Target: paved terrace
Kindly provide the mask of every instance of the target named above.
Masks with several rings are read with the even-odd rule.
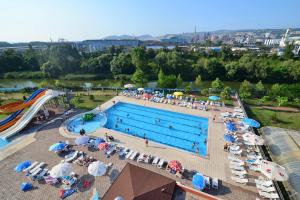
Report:
[[[0,199],[21,200],[43,200],[58,199],[59,195],[59,188],[42,183],[34,182],[35,189],[25,193],[19,190],[20,184],[28,180],[23,173],[18,174],[13,171],[15,165],[21,161],[28,159],[35,161],[45,161],[47,164],[47,168],[51,169],[52,167],[60,162],[62,158],[56,154],[48,151],[50,145],[58,141],[63,141],[67,139],[59,133],[60,120],[56,120],[56,121],[46,126],[35,134],[34,135],[35,141],[22,148],[0,161]],[[118,155],[114,155],[107,160],[101,151],[91,152],[86,149],[88,148],[74,146],[73,149],[82,150],[91,156],[106,163],[112,162],[113,166],[109,171],[107,176],[93,178],[92,176],[87,175],[87,168],[73,164],[74,170],[80,177],[84,177],[88,179],[92,182],[91,187],[85,190],[81,190],[66,199],[72,200],[77,199],[88,199],[92,196],[94,188],[98,191],[101,196],[105,193],[111,184],[125,165],[128,160],[119,160]],[[233,185],[223,182],[221,188],[217,191],[215,190],[211,190],[213,195],[223,199],[255,199],[254,193]],[[138,164],[138,165],[167,176],[181,182],[186,185],[191,185],[190,181],[185,180],[183,181],[164,170],[159,169],[150,165],[144,164]],[[203,199],[188,193],[188,194],[179,193],[174,200],[199,200]],[[71,144],[74,143],[74,139],[68,139]],[[133,160],[129,162],[136,164]]]
[[[208,126],[207,157],[201,157],[192,153],[175,148],[150,141],[147,148],[143,139],[118,132],[110,129],[102,128],[91,134],[91,135],[105,138],[104,134],[107,133],[115,138],[117,144],[125,146],[135,150],[157,156],[168,161],[176,159],[180,161],[187,170],[195,170],[211,177],[215,177],[222,181],[235,187],[235,191],[238,192],[236,188],[240,188],[241,193],[248,191],[253,200],[257,192],[255,184],[249,183],[245,186],[236,183],[231,180],[231,172],[229,168],[228,153],[223,150],[224,141],[223,137],[225,128],[223,122],[217,118],[214,122],[212,118],[215,115],[219,116],[219,112],[229,111],[233,110],[229,108],[218,108],[218,111],[206,111],[191,109],[174,105],[150,102],[150,101],[136,99],[129,97],[121,96],[117,96],[109,101],[101,105],[101,109],[107,109],[113,105],[113,101],[117,102],[121,101],[162,109],[183,113],[209,118]],[[79,136],[77,136],[68,132],[63,124],[60,128],[60,133],[66,137],[75,138]],[[249,176],[250,182],[254,182],[253,177]]]

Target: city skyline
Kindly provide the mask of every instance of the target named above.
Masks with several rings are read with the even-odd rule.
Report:
[[[300,2],[295,0],[284,1],[276,0],[271,2],[254,0],[249,4],[235,0],[230,1],[230,3],[219,0],[213,2],[190,0],[192,1],[167,0],[162,2],[155,0],[150,2],[144,1],[130,0],[125,2],[120,0],[108,1],[97,1],[93,0],[85,1],[46,1],[40,2],[33,0],[26,1],[16,0],[12,2],[7,2],[0,0],[2,11],[0,15],[0,24],[2,30],[0,33],[0,41],[15,42],[44,41],[56,40],[59,38],[64,38],[71,41],[78,41],[88,39],[99,39],[107,36],[116,35],[133,35],[135,36],[147,34],[154,36],[158,36],[166,34],[175,34],[194,31],[195,26],[199,32],[208,31],[223,30],[259,29],[296,28],[300,27],[300,22],[298,21],[300,14],[297,10],[300,6]]]

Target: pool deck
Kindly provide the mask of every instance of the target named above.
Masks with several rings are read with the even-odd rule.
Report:
[[[185,168],[189,170],[197,170],[208,176],[215,177],[221,180],[220,187],[217,191],[212,189],[206,192],[213,195],[221,199],[243,199],[248,200],[257,198],[257,192],[254,185],[249,184],[245,186],[233,183],[230,178],[231,174],[228,166],[227,153],[223,151],[223,139],[224,125],[220,122],[213,122],[212,117],[217,113],[214,111],[200,111],[172,105],[155,103],[121,96],[118,96],[100,106],[103,110],[113,105],[113,101],[121,101],[184,113],[209,118],[208,141],[208,156],[204,158],[185,151],[152,142],[146,147],[143,139],[128,135],[115,131],[103,128],[91,134],[94,135],[104,137],[105,132],[115,137],[117,144],[125,146],[138,151],[148,153],[169,160],[175,159],[181,161]],[[35,189],[29,192],[23,193],[19,188],[22,182],[29,181],[24,175],[24,173],[15,173],[13,169],[17,163],[27,159],[34,161],[45,161],[49,170],[63,159],[52,152],[48,151],[49,146],[55,142],[68,140],[72,144],[74,144],[74,139],[80,136],[66,132],[62,120],[69,119],[70,115],[57,118],[58,119],[48,123],[39,130],[33,129],[29,129],[30,134],[22,139],[22,142],[17,142],[9,147],[9,149],[0,151],[0,181],[0,199],[25,200],[29,200],[58,199],[59,193],[59,188],[42,183],[34,182]],[[116,154],[107,159],[101,151],[90,152],[84,147],[73,146],[74,150],[81,150],[101,161],[107,163],[112,162],[113,166],[106,176],[93,178],[87,174],[87,168],[73,164],[74,170],[80,177],[89,177],[92,184],[91,187],[84,190],[81,190],[67,199],[88,199],[92,196],[94,187],[98,191],[101,197],[105,193],[127,162],[132,163],[172,178],[185,185],[191,187],[191,181],[185,179],[183,180],[164,170],[147,164],[141,164],[134,161],[126,160],[120,160]],[[187,193],[184,198],[176,198],[173,200],[199,200],[203,198]],[[71,113],[73,115],[83,111]]]
[[[223,122],[217,118],[214,122],[213,119],[214,115],[219,116],[219,112],[232,111],[232,109],[227,107],[225,108],[218,108],[218,111],[205,111],[181,107],[174,105],[158,103],[122,96],[117,96],[101,105],[101,109],[103,110],[107,109],[113,105],[113,101],[118,102],[126,102],[171,111],[183,113],[208,118],[208,120],[207,157],[202,157],[180,149],[163,145],[162,144],[150,141],[148,147],[146,147],[144,139],[125,134],[114,130],[102,128],[90,134],[92,135],[105,138],[105,132],[112,136],[116,139],[116,143],[137,151],[141,153],[147,153],[159,157],[168,161],[176,159],[180,161],[187,170],[196,170],[208,176],[217,178],[223,181],[250,191],[257,193],[257,190],[255,184],[241,185],[236,183],[231,180],[231,172],[229,166],[228,153],[223,150],[224,142],[223,138],[225,127]],[[69,133],[62,124],[59,130],[62,135],[66,137],[75,138],[79,136]]]

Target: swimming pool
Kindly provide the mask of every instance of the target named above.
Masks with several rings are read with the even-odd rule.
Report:
[[[104,113],[99,113],[95,115],[95,116],[92,120],[88,121],[84,121],[82,118],[82,116],[76,118],[72,120],[68,123],[67,128],[70,132],[77,134],[79,134],[81,129],[85,129],[85,133],[89,133],[93,132],[102,127],[103,127],[107,120],[107,119]]]
[[[206,156],[206,144],[208,132],[208,119],[196,116],[174,112],[127,103],[120,102],[105,111],[107,118],[107,122],[105,126],[107,128],[123,132],[124,133],[142,138],[146,137],[148,140],[157,142],[191,152],[198,153],[202,156]]]

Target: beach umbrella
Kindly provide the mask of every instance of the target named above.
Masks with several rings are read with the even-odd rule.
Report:
[[[224,139],[227,141],[232,143],[235,142],[235,138],[231,135],[230,134],[226,134],[225,136],[224,134]]]
[[[255,128],[259,128],[260,127],[260,123],[253,119],[249,118],[244,118],[242,122],[245,124]]]
[[[171,94],[167,94],[166,98],[169,99],[173,99],[173,96]]]
[[[183,92],[174,92],[173,95],[178,96],[182,96],[183,94]]]
[[[107,167],[103,162],[99,161],[95,161],[93,162],[90,164],[89,164],[88,168],[88,172],[90,175],[97,176],[101,176],[105,175],[106,171],[107,171]]]
[[[182,166],[180,162],[176,160],[171,160],[168,164],[169,168],[170,168],[175,171],[182,171]]]
[[[144,98],[149,98],[147,99],[151,98],[151,94],[146,93],[142,96],[144,96]]]
[[[204,176],[200,173],[199,172],[197,173],[193,176],[192,183],[195,188],[199,190],[203,190],[205,187],[205,181]]]
[[[67,144],[66,143],[58,142],[60,143],[56,143],[52,145],[49,147],[49,151],[60,151],[66,148]]]
[[[22,183],[20,187],[22,191],[26,192],[27,191],[33,188],[33,185],[31,183],[25,182],[23,183]]]
[[[68,163],[59,163],[59,164],[53,167],[50,172],[50,176],[54,178],[59,178],[61,177],[70,175],[70,173],[71,173],[73,169],[72,170],[72,165]]]
[[[98,146],[99,150],[104,150],[108,148],[109,144],[105,142],[104,143],[100,143]]]
[[[286,169],[282,166],[278,165],[277,163],[265,160],[262,160],[261,163],[261,173],[262,173],[267,177],[272,180],[279,181],[287,181],[288,179],[288,175]]]
[[[148,93],[152,93],[153,91],[154,90],[150,88],[146,88],[145,90],[144,88],[144,92]]]
[[[78,145],[85,145],[89,142],[90,138],[87,136],[82,136],[78,138],[75,140],[75,143]]]
[[[22,171],[31,165],[31,162],[29,160],[25,160],[27,161],[24,161],[20,163],[15,167],[15,171],[17,172],[21,172]]]
[[[236,131],[236,128],[234,123],[228,122],[230,123],[226,123],[226,126],[227,130],[232,131],[230,132]]]
[[[140,91],[144,91],[144,88],[139,88],[136,90]]]
[[[125,83],[124,88],[126,88],[130,89],[135,87],[135,85],[133,84],[126,84]]]
[[[264,143],[264,139],[261,137],[255,134],[247,132],[248,133],[243,134],[243,138],[245,142],[246,141],[248,145],[263,145]]]
[[[220,97],[218,96],[209,96],[209,100],[216,101],[220,100]]]

